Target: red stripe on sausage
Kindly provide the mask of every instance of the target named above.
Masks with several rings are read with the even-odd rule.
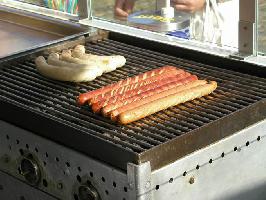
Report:
[[[144,80],[153,76],[159,75],[164,73],[166,72],[173,71],[177,70],[177,68],[172,66],[163,66],[165,67],[158,68],[144,73],[137,76],[126,78],[128,79],[122,80],[120,81],[92,91],[86,93],[80,94],[77,100],[78,104],[81,105],[85,104],[87,101],[96,96],[121,87],[134,83],[138,82],[140,80]]]
[[[127,85],[123,87],[121,87],[99,95],[94,97],[90,100],[90,104],[94,104],[101,101],[107,100],[112,97],[117,95],[121,95],[127,92],[127,91],[131,91],[154,82],[159,81],[163,79],[171,77],[174,75],[185,73],[184,70],[179,69],[179,70],[172,71],[163,73],[163,74],[155,76],[152,77],[139,82]]]
[[[116,120],[116,117],[121,113],[134,108],[137,107],[143,103],[141,99],[145,99],[144,102],[147,98],[150,101],[155,100],[155,99],[160,97],[160,95],[159,93],[167,91],[172,92],[169,90],[172,90],[178,86],[194,81],[198,79],[197,76],[193,75],[186,78],[180,80],[174,83],[170,83],[154,89],[134,96],[129,98],[129,99],[124,100],[124,102],[121,106],[116,109],[111,111],[110,113],[111,117],[112,120]],[[154,99],[153,97],[154,95]]]
[[[116,108],[125,101],[121,101],[123,100],[135,95],[136,95],[161,86],[167,84],[171,82],[175,82],[182,79],[187,77],[191,75],[191,74],[186,72],[180,74],[168,77],[162,77],[162,79],[158,79],[158,80],[147,85],[145,85],[141,87],[136,88],[130,91],[125,92],[125,93],[114,96],[108,99],[105,99],[96,103],[95,102],[92,106],[92,110],[95,112],[100,112],[101,108],[106,107],[105,109],[107,113],[108,112]],[[118,102],[119,100],[120,102],[120,103]]]

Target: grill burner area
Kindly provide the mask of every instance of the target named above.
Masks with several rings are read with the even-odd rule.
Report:
[[[109,55],[116,54],[126,56],[127,62],[125,66],[102,76],[91,82],[80,84],[64,83],[51,80],[42,76],[36,71],[33,56],[28,56],[3,63],[0,69],[0,105],[1,111],[0,118],[11,122],[20,126],[101,160],[114,166],[125,170],[127,162],[139,163],[147,161],[151,162],[152,169],[156,169],[200,148],[218,140],[260,120],[266,117],[265,105],[266,89],[266,79],[205,65],[125,44],[114,40],[109,39],[95,44],[86,44],[87,53],[102,55]],[[88,106],[80,107],[76,105],[76,98],[81,93],[99,88],[103,86],[141,73],[164,65],[171,65],[179,67],[197,76],[201,79],[213,80],[218,83],[218,87],[212,94],[157,113],[127,125],[119,125],[106,118],[93,113]]]

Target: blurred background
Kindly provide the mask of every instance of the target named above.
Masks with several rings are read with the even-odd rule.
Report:
[[[78,12],[77,0],[18,0],[25,2],[46,7],[58,10],[72,14],[77,14]],[[258,15],[258,49],[261,55],[266,55],[266,4],[266,0],[258,0],[258,6],[259,10]],[[115,0],[92,0],[93,12],[93,16],[106,19],[108,20],[112,20],[117,22],[117,19],[114,18],[113,12],[114,4]],[[149,10],[153,10],[155,9],[156,1],[154,0],[137,0],[134,9],[136,11]]]

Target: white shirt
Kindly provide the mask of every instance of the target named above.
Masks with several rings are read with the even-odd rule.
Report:
[[[211,44],[216,44],[220,46],[228,46],[238,48],[238,32],[239,10],[239,0],[206,0],[205,9],[196,12],[192,15],[191,20],[190,30],[191,38],[199,41],[213,43]]]

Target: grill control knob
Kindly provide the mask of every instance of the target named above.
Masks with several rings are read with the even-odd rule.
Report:
[[[96,189],[90,184],[86,185],[81,185],[78,190],[79,191],[78,196],[79,196],[79,200],[101,200],[101,199]]]
[[[20,162],[20,166],[19,167],[21,175],[23,175],[25,179],[29,184],[33,185],[37,185],[39,183],[41,176],[40,169],[37,163],[33,157],[31,153],[28,154],[24,156],[23,157]]]

